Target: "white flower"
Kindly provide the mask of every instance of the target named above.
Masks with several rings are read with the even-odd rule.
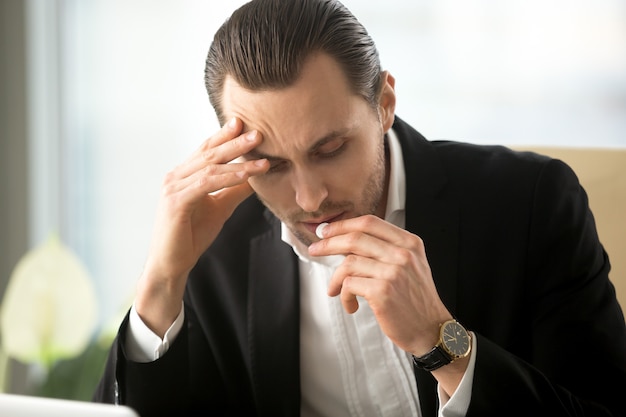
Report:
[[[61,242],[58,237],[53,236],[40,246],[25,254],[15,267],[9,281],[0,310],[0,332],[3,348],[7,355],[26,363],[39,363],[49,368],[54,361],[75,356],[81,353],[90,341],[97,324],[97,301],[91,279],[86,269],[75,254]]]

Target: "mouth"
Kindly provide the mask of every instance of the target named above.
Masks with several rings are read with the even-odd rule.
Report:
[[[317,227],[322,223],[331,223],[335,221],[339,220],[344,216],[345,212],[341,212],[341,213],[314,219],[309,219],[311,220],[300,222],[306,229],[306,230],[315,235]]]

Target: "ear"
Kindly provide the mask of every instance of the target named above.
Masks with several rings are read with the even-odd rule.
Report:
[[[383,71],[381,74],[381,91],[379,97],[379,113],[383,129],[385,133],[390,129],[394,122],[395,114],[396,97],[395,92],[395,78],[387,71]]]

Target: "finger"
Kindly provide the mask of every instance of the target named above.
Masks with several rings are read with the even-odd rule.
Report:
[[[187,161],[176,169],[176,172],[179,177],[185,177],[209,165],[216,164],[221,164],[225,165],[230,163],[241,156],[248,153],[262,142],[262,136],[256,131],[251,131],[230,140],[216,147],[206,147],[199,152],[194,153]]]
[[[407,231],[396,226],[374,215],[364,215],[357,217],[330,223],[323,231],[324,238],[348,234],[354,232],[363,232],[369,235],[397,246],[407,247],[411,243],[407,241]]]
[[[370,278],[374,278],[382,275],[380,271],[381,263],[370,258],[349,254],[343,261],[333,274],[329,282],[328,289],[328,296],[335,296],[340,294],[344,280],[348,277],[353,276],[358,276]]]
[[[353,314],[358,310],[359,306],[358,300],[356,294],[350,291],[347,286],[342,288],[340,295],[340,299],[345,311],[349,314]]]
[[[393,262],[391,254],[396,248],[389,243],[372,236],[364,232],[351,232],[347,234],[334,236],[323,239],[310,245],[309,250],[310,255],[315,256],[347,255],[352,254],[360,256],[373,258],[385,262]]]
[[[240,135],[233,139],[224,142],[206,151],[203,155],[204,159],[210,162],[221,163],[229,163],[236,160],[242,156],[248,153],[262,142],[262,136],[257,130],[251,130]]]
[[[198,193],[212,193],[221,189],[239,184],[248,179],[249,177],[263,174],[269,167],[267,160],[263,159],[243,163],[221,164],[212,164],[201,167],[199,170],[183,178],[179,179],[174,177],[166,185],[170,193],[177,192],[191,187],[198,188]]]
[[[239,118],[233,117],[226,123],[222,127],[219,131],[208,140],[208,144],[212,147],[218,146],[232,139],[240,134],[243,127],[243,124]]]
[[[232,118],[229,122],[224,125],[214,134],[201,143],[199,147],[193,152],[188,161],[192,160],[204,154],[207,150],[233,139],[241,134],[242,124],[238,118]]]
[[[164,186],[163,191],[165,197],[172,200],[181,205],[186,205],[210,195],[222,192],[230,188],[245,184],[247,185],[247,181],[251,176],[260,175],[269,169],[269,162],[263,158],[263,160],[253,161],[242,164],[250,166],[246,169],[233,171],[215,175],[203,175],[199,174],[185,179],[175,183]]]
[[[349,220],[334,222],[328,225],[323,231],[323,239],[310,245],[309,252],[312,256],[326,256],[340,254],[354,254],[375,259],[384,262],[395,264],[406,264],[414,261],[414,254],[424,254],[423,241],[417,236],[382,220],[373,222],[370,220],[350,222]],[[373,224],[377,225],[370,228]]]
[[[189,175],[210,164],[226,164],[247,153],[257,146],[262,142],[262,136],[256,129],[239,135],[241,128],[239,119],[232,119],[236,121],[235,125],[227,124],[213,136],[205,141],[186,161],[175,169],[174,173],[181,178]]]
[[[350,314],[358,310],[358,296],[367,300],[374,313],[378,310],[378,306],[385,305],[388,299],[387,295],[389,294],[388,283],[370,278],[357,276],[349,276],[344,280],[344,284],[341,290],[340,298],[345,310]]]

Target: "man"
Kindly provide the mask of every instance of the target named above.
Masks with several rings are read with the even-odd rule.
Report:
[[[624,416],[626,408],[620,396],[626,387],[626,325],[608,276],[610,263],[598,239],[585,194],[572,171],[562,163],[537,155],[451,142],[429,142],[395,115],[395,78],[381,70],[375,46],[363,27],[340,3],[324,0],[255,0],[236,11],[217,33],[207,57],[206,84],[222,128],[165,178],[151,249],[139,283],[135,302],[117,337],[95,400],[128,404],[142,415],[385,416],[588,415]]]

